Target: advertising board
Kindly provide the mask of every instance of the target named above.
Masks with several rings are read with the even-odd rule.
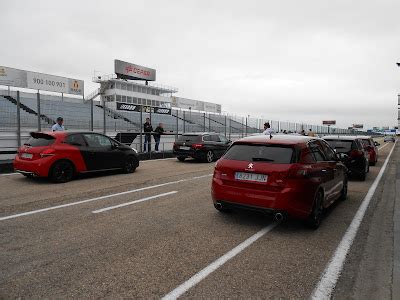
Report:
[[[153,113],[158,114],[171,115],[172,110],[170,109],[172,108],[144,106],[133,104],[129,104],[117,102],[116,104],[117,106],[117,110],[120,110],[134,112],[140,112],[141,110],[146,113]]]
[[[323,123],[321,124],[326,125],[336,125],[336,120],[326,120],[321,122]]]
[[[353,124],[353,128],[362,129],[363,128],[363,124]]]
[[[116,72],[118,78],[136,80],[156,81],[156,70],[142,66],[119,60],[115,59],[114,63],[115,67],[115,74]]]
[[[8,86],[25,88],[39,90],[63,93],[67,94],[82,95],[84,94],[84,81],[80,80],[47,74],[22,70],[1,66],[0,67],[0,85],[4,85]]]

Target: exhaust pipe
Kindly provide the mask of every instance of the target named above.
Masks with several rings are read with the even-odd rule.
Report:
[[[218,209],[222,209],[222,204],[218,202],[215,204],[216,209],[217,208]]]
[[[281,213],[276,213],[274,217],[275,220],[279,222],[283,221],[284,219],[284,215]]]

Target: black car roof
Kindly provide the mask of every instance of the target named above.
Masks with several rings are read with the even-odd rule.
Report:
[[[330,136],[324,136],[323,139],[328,140],[347,140],[352,141],[363,138],[365,137],[355,136],[344,136],[332,135]]]

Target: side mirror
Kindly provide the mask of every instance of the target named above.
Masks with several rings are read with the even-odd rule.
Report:
[[[337,153],[337,157],[339,161],[340,159],[342,161],[347,159],[348,157],[348,155],[344,153]]]
[[[233,142],[231,140],[228,140],[227,139],[226,144],[229,144]]]
[[[114,150],[114,149],[118,149],[119,147],[119,145],[117,144],[112,144],[111,148]]]

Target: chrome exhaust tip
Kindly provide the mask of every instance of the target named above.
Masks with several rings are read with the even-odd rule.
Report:
[[[222,209],[222,204],[218,202],[215,204],[216,209],[217,208],[218,209]]]
[[[276,213],[274,217],[275,220],[279,222],[283,221],[284,219],[284,215],[281,213]]]

